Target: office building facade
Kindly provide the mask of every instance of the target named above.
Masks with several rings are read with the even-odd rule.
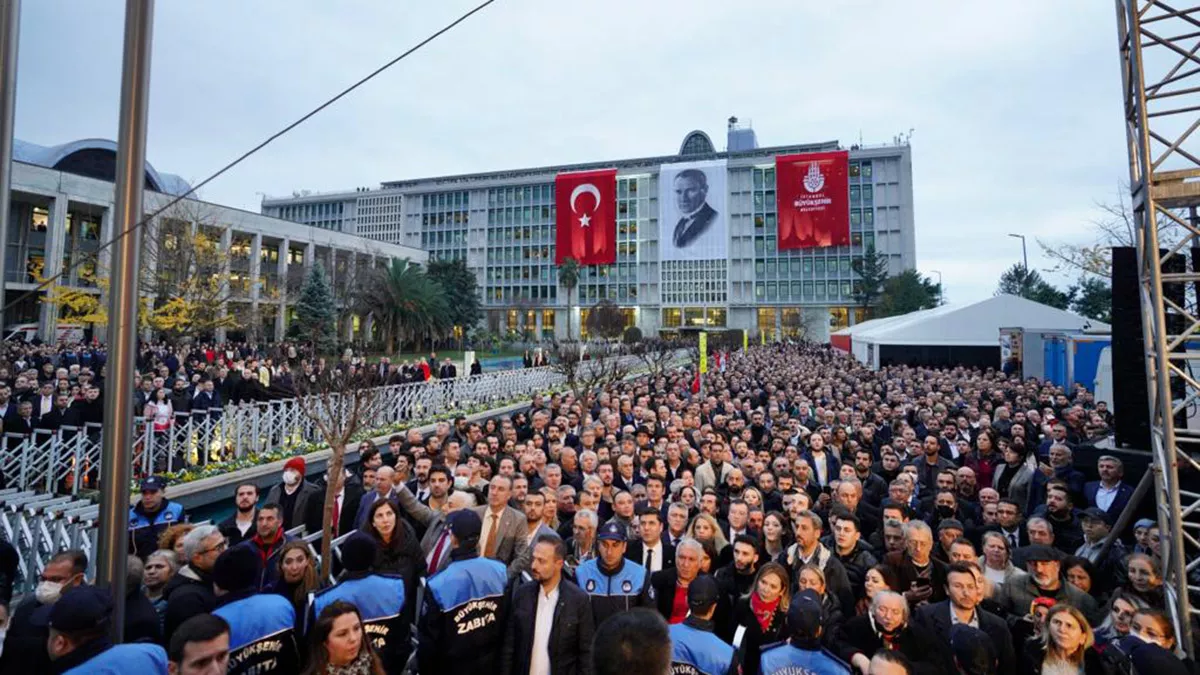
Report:
[[[19,141],[15,143],[8,242],[5,251],[5,325],[8,329],[36,322],[41,338],[54,341],[61,309],[38,290],[39,281],[63,274],[60,284],[104,297],[109,256],[100,246],[113,238],[114,185],[116,144],[109,140],[89,139],[56,146],[42,146]],[[331,279],[336,296],[362,269],[402,258],[423,264],[429,256],[422,250],[348,234],[333,226],[310,226],[257,213],[186,198],[162,217],[188,220],[182,227],[220,247],[214,274],[226,288],[219,296],[223,313],[235,319],[236,327],[216,329],[211,337],[218,339],[282,339],[308,268],[319,261]],[[145,189],[145,212],[151,214],[191,188],[178,176],[160,173],[147,163]],[[156,218],[145,226],[148,242],[143,244],[143,265],[162,265],[167,255],[145,254],[156,242],[165,247],[174,246]],[[363,336],[370,327],[346,311],[339,332],[345,340]],[[321,221],[334,222],[333,211],[322,211]]]
[[[570,320],[573,335],[585,334],[588,309],[605,298],[620,306],[628,322],[649,335],[693,329],[742,329],[771,338],[802,335],[826,341],[830,331],[860,321],[863,311],[856,303],[854,261],[871,247],[888,256],[891,275],[916,266],[910,146],[902,140],[890,145],[849,148],[850,245],[780,252],[777,243],[775,157],[842,149],[837,142],[759,148],[753,131],[730,123],[726,150],[718,153],[708,135],[698,130],[687,134],[676,155],[386,182],[376,189],[325,196],[326,203],[354,200],[359,234],[426,251],[431,259],[464,259],[477,278],[489,330],[533,336],[565,338]],[[584,268],[570,309],[555,266],[556,174],[607,168],[617,168],[617,262]],[[722,165],[728,234],[726,259],[668,260],[661,257],[673,225],[660,222],[659,172],[666,165],[707,161]],[[264,200],[263,212],[282,215],[301,202],[288,198]],[[363,218],[366,204],[376,205],[369,222]]]

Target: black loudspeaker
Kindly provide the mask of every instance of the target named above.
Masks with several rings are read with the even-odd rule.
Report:
[[[1117,446],[1144,450],[1150,450],[1150,429],[1145,364],[1145,355],[1136,249],[1131,247],[1113,247],[1112,252],[1112,351],[1114,424]]]

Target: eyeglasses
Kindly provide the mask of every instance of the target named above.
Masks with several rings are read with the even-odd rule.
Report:
[[[213,552],[221,552],[225,551],[228,547],[227,541],[223,540],[212,547],[205,549],[199,553],[203,555]]]

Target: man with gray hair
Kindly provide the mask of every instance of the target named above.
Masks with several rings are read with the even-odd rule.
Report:
[[[904,525],[904,550],[890,553],[884,557],[884,564],[888,566],[896,577],[899,590],[911,606],[918,606],[927,602],[939,602],[945,599],[946,573],[946,564],[932,557],[934,539],[930,527],[922,521],[912,520]]]
[[[169,640],[175,629],[192,616],[210,612],[216,607],[216,598],[213,588],[212,571],[217,558],[227,547],[226,539],[215,525],[201,525],[190,531],[183,539],[183,556],[187,562],[168,583],[163,593],[167,605],[164,621],[164,637]]]

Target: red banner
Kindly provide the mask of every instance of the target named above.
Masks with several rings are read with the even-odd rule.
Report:
[[[613,264],[616,260],[616,169],[560,174],[555,178],[556,230],[556,264],[561,265],[566,258],[574,258],[582,265]]]
[[[849,216],[848,151],[831,152],[781,156],[776,157],[776,173],[778,224],[778,250],[850,245]]]

